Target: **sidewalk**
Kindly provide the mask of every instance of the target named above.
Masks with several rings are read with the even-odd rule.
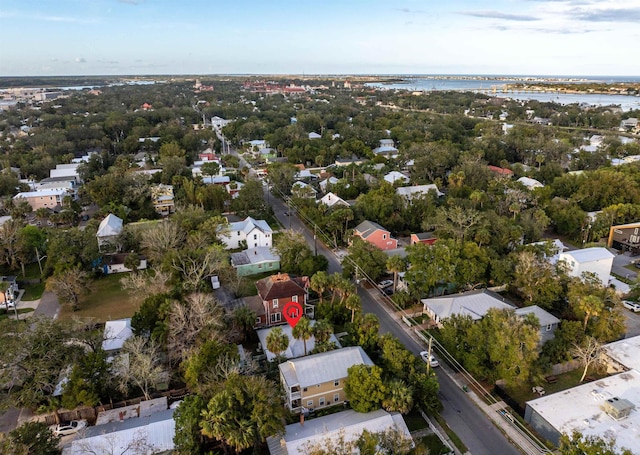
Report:
[[[29,301],[22,301],[22,297],[26,291],[23,289],[19,289],[18,295],[15,299],[16,305],[16,309],[21,310],[21,309],[30,308],[35,310],[27,313],[18,313],[18,319],[22,320],[26,319],[30,317],[34,314],[40,303],[40,299]],[[15,313],[10,311],[9,318],[15,319]]]

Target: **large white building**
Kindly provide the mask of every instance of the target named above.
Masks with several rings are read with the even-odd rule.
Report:
[[[562,252],[559,255],[559,262],[564,262],[567,268],[567,271],[570,276],[582,278],[583,273],[587,272],[595,275],[604,287],[608,286],[609,278],[615,255],[605,248],[601,247],[593,247],[584,249]]]
[[[227,249],[236,249],[241,247],[241,242],[245,242],[247,248],[268,247],[272,247],[272,239],[273,231],[265,220],[256,220],[248,216],[246,219],[242,221],[229,223],[228,225],[222,227],[218,234],[220,239],[225,245]]]

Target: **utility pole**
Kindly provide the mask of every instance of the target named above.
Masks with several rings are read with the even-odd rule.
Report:
[[[428,354],[427,367],[427,374],[431,373],[430,372],[431,364],[431,360],[432,342],[433,338],[430,334],[429,339],[428,350]]]
[[[317,256],[317,226],[314,222],[314,256]]]

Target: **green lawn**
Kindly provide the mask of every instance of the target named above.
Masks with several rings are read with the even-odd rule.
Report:
[[[60,319],[70,319],[75,317],[86,318],[92,318],[99,322],[116,319],[131,317],[140,307],[141,301],[133,296],[127,291],[121,289],[120,280],[125,274],[113,274],[93,281],[90,285],[91,292],[81,297],[80,302],[80,309],[74,312],[64,304],[59,316]]]
[[[557,382],[550,384],[543,380],[537,385],[543,387],[545,391],[545,395],[547,395],[569,389],[578,385],[583,372],[583,367],[577,369],[557,376]],[[524,408],[526,401],[539,398],[539,394],[532,392],[532,385],[521,385],[517,387],[514,386],[506,388],[507,393]],[[605,376],[589,370],[587,376],[595,379],[599,379]]]
[[[0,320],[8,319],[10,315],[12,318],[15,314],[13,309],[10,309],[8,313],[7,314],[6,309],[2,308],[4,309],[0,309]],[[21,314],[33,312],[35,310],[32,308],[22,308],[17,310],[18,314]]]
[[[448,447],[444,445],[437,435],[433,434],[430,434],[423,437],[415,443],[425,447],[429,449],[429,455],[442,455],[450,453]]]
[[[25,291],[22,297],[21,301],[31,301],[35,300],[40,299],[45,289],[45,283],[36,283],[24,285],[24,289]]]
[[[428,427],[427,423],[419,412],[413,409],[411,412],[403,416],[409,430],[411,432],[424,429]]]

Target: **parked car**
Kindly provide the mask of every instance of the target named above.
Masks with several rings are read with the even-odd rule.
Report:
[[[383,280],[378,284],[378,288],[383,289],[393,285],[393,281],[391,280]]]
[[[635,302],[626,300],[622,301],[624,307],[634,312],[640,312],[640,303]]]
[[[389,296],[393,295],[394,292],[392,287],[387,287],[383,289],[382,288],[382,292],[386,295]]]
[[[430,355],[428,351],[424,351],[420,352],[420,356],[427,364],[428,362],[431,367],[438,367],[439,363],[437,359],[431,354]]]
[[[87,426],[87,420],[73,420],[75,421],[63,422],[51,428],[55,436],[64,436],[76,433]]]

